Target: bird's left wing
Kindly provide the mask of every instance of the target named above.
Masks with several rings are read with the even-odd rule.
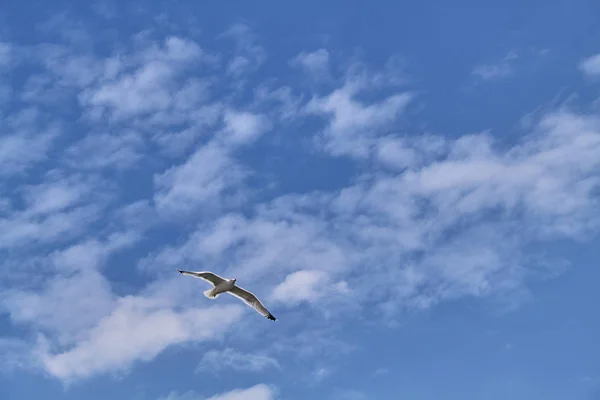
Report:
[[[247,304],[253,308],[259,313],[265,317],[271,320],[275,321],[276,319],[267,309],[254,294],[236,285],[230,290],[227,292],[243,300]]]
[[[202,279],[216,286],[221,283],[225,281],[225,279],[211,272],[205,271],[201,271],[197,272],[178,270],[179,274],[186,275]]]

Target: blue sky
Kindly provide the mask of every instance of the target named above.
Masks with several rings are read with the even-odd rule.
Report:
[[[4,2],[0,12],[0,399],[268,400],[457,399],[600,399],[600,324],[597,319],[600,210],[600,45],[599,4],[590,0],[484,3],[476,1],[277,3],[226,2],[207,6],[197,2]],[[278,319],[271,323],[230,295],[211,301],[202,296],[206,283],[176,274],[177,269],[214,271],[255,292]]]

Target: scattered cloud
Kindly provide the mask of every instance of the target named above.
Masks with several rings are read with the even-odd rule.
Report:
[[[192,154],[185,163],[173,167],[154,177],[156,191],[154,199],[158,209],[176,213],[194,210],[201,206],[209,206],[218,207],[227,195],[226,191],[241,184],[246,176],[246,171],[234,159],[227,148],[217,143],[212,142],[201,147]]]
[[[271,387],[267,385],[263,384],[259,384],[246,389],[238,389],[224,393],[213,396],[206,400],[276,400],[276,391]]]
[[[588,76],[593,77],[600,76],[600,54],[596,54],[598,55],[591,56],[583,60],[579,65],[581,71]]]
[[[224,140],[232,145],[240,145],[254,140],[263,133],[271,128],[271,124],[266,116],[253,114],[248,112],[240,112],[232,110],[227,110],[224,115],[224,121],[225,125],[224,134]]]
[[[513,72],[513,66],[514,60],[518,59],[518,54],[514,52],[509,52],[499,63],[482,64],[477,66],[472,70],[472,74],[478,77],[483,80],[490,80],[502,78],[511,75]]]
[[[144,156],[145,145],[143,137],[140,133],[133,131],[128,131],[117,134],[103,133],[91,133],[72,145],[66,150],[67,158],[67,163],[74,168],[87,170],[110,169],[126,169],[134,167]]]
[[[257,372],[270,368],[280,369],[279,363],[273,358],[263,354],[247,353],[242,353],[230,348],[226,348],[222,350],[210,350],[204,354],[198,366],[197,371],[204,371],[213,373],[217,373],[223,370],[228,369],[239,371]]]
[[[320,115],[328,118],[328,124],[320,140],[323,147],[326,151],[336,156],[345,155],[357,158],[366,158],[370,153],[371,148],[379,136],[387,135],[391,123],[395,121],[411,100],[412,96],[407,93],[394,94],[380,101],[369,104],[363,104],[354,97],[360,92],[360,86],[365,85],[364,80],[359,78],[359,82],[353,81],[325,96],[312,98],[305,106],[304,112],[313,115]]]
[[[331,283],[326,272],[318,270],[301,270],[290,274],[278,285],[274,288],[270,298],[275,301],[282,302],[289,304],[296,304],[303,301],[311,302],[316,301],[322,296],[331,296],[336,293],[345,293],[349,291],[346,282]]]
[[[318,368],[312,372],[312,377],[313,383],[317,383],[323,381],[332,374],[332,370],[324,367],[320,367],[322,368]]]
[[[248,26],[237,25],[219,37],[233,40],[233,50],[213,53],[189,38],[171,36],[157,40],[142,34],[101,55],[71,44],[36,46],[37,55],[26,59],[38,68],[14,88],[20,103],[3,113],[0,143],[0,255],[10,271],[0,276],[0,306],[12,325],[38,339],[24,342],[6,338],[0,345],[8,350],[7,365],[20,366],[31,360],[51,376],[66,382],[126,370],[138,362],[149,361],[168,347],[217,339],[255,314],[239,303],[206,304],[198,295],[198,282],[170,278],[175,266],[197,265],[237,279],[256,294],[288,312],[289,325],[281,330],[268,353],[242,353],[229,347],[205,353],[198,369],[258,371],[279,366],[280,355],[322,361],[353,348],[335,337],[335,329],[362,318],[393,318],[405,310],[424,310],[446,300],[472,297],[521,299],[530,280],[556,272],[556,264],[531,250],[537,245],[562,239],[585,240],[600,227],[597,192],[600,186],[600,121],[597,115],[565,108],[545,113],[516,143],[504,140],[500,132],[487,131],[456,136],[411,134],[405,111],[415,97],[401,87],[396,61],[373,72],[357,61],[328,88],[318,90],[271,78],[248,86],[249,75],[260,67],[268,56]],[[346,162],[353,162],[357,173],[326,186],[271,190],[273,182],[257,187],[255,160],[272,157],[300,159],[308,169],[314,160],[326,159],[333,171]],[[292,63],[315,74],[328,72],[331,54],[322,49],[299,54]],[[274,389],[261,385],[217,395],[211,399],[275,399]],[[507,75],[517,54],[509,54],[500,65],[477,67],[473,73],[486,80]],[[274,333],[258,325],[243,331],[246,348]],[[108,278],[124,264],[121,272],[137,283],[123,290]],[[287,184],[295,179],[291,161],[272,173]],[[12,68],[13,46],[0,47],[0,68]],[[314,316],[307,323],[291,311],[318,301],[322,314],[311,307],[302,310]],[[282,142],[297,153],[265,152],[264,142],[275,147]],[[314,377],[326,377],[330,369],[317,367]],[[319,151],[301,146],[307,138]],[[120,254],[129,252],[130,259],[119,261]]]
[[[258,43],[256,35],[248,25],[239,23],[233,25],[226,31],[219,35],[220,38],[231,39],[236,43],[236,50],[234,56],[228,63],[226,70],[228,75],[238,78],[248,73],[254,72],[257,68],[261,66],[266,59],[266,50]]]
[[[161,46],[151,45],[132,56],[130,60],[114,59],[108,59],[105,63],[106,67],[102,74],[102,79],[94,87],[84,90],[79,97],[80,101],[85,105],[91,108],[90,115],[96,117],[107,116],[111,119],[116,121],[128,118],[146,116],[151,113],[170,111],[175,112],[182,107],[188,107],[187,101],[195,101],[202,100],[203,90],[199,90],[198,82],[194,81],[181,83],[181,76],[187,69],[200,64],[203,60],[203,53],[197,44],[191,41],[175,37],[168,37]],[[133,69],[127,64],[134,64]]]
[[[4,119],[5,126],[3,129],[3,134],[0,140],[0,164],[2,167],[0,170],[0,177],[6,177],[29,172],[33,166],[47,159],[49,151],[61,132],[59,124],[50,120],[40,111],[34,108],[30,108],[22,110],[16,114]]]
[[[325,49],[319,49],[312,52],[301,52],[290,61],[291,65],[300,67],[313,76],[317,77],[328,74],[329,70],[329,52]]]
[[[43,364],[47,372],[63,380],[68,380],[86,377],[99,372],[114,372],[131,366],[133,362],[140,360],[150,360],[168,346],[187,342],[208,340],[225,331],[240,316],[241,310],[234,306],[203,309],[190,308],[183,311],[176,311],[161,304],[151,297],[128,296],[118,300],[114,310],[107,316],[103,318],[73,347],[57,352],[48,347],[45,340],[40,341],[38,351]]]
[[[15,293],[8,293],[3,305],[9,310],[11,319],[16,323],[21,324],[28,323],[36,327],[38,331],[57,336],[59,342],[66,343],[76,337],[83,331],[92,327],[100,319],[109,314],[114,305],[114,299],[109,287],[109,284],[103,276],[93,270],[88,272],[80,272],[73,275],[55,277],[49,280],[42,291],[22,291]]]
[[[174,392],[170,393],[168,396],[159,398],[159,400],[275,400],[277,397],[277,390],[271,386],[264,384],[257,384],[257,385],[244,389],[236,389],[211,396],[207,398],[191,391],[181,394]]]

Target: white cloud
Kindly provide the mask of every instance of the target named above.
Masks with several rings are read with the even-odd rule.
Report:
[[[36,187],[34,191],[30,191],[27,195],[31,210],[34,213],[44,213],[56,211],[59,211],[72,205],[79,199],[79,193],[73,190],[69,186],[60,185],[43,185],[46,187]]]
[[[77,168],[91,170],[106,168],[124,169],[132,167],[143,157],[144,144],[143,139],[139,133],[133,131],[129,131],[116,134],[103,133],[95,134],[89,134],[65,150],[68,164]]]
[[[243,389],[236,389],[211,396],[212,397],[207,398],[191,391],[185,393],[180,395],[176,392],[172,392],[166,397],[159,398],[159,400],[275,400],[277,392],[274,387],[264,384],[256,384],[258,385]]]
[[[89,197],[95,194],[98,205],[110,198],[109,191],[106,189],[107,183],[95,177],[78,175],[74,174],[66,177],[59,173],[55,173],[51,171],[47,175],[47,180],[39,184],[33,185],[24,185],[21,190],[23,194],[23,198],[25,205],[25,214],[34,216],[48,215],[54,213],[61,212],[89,202]]]
[[[472,74],[477,76],[484,80],[489,80],[504,77],[511,75],[513,71],[511,66],[505,63],[500,64],[486,64],[477,66],[473,69]]]
[[[103,266],[111,255],[118,251],[135,245],[140,239],[141,233],[132,229],[129,231],[121,231],[108,235],[104,240],[92,239],[80,242],[59,251],[51,252],[50,258],[57,269],[64,271],[81,271],[92,270]]]
[[[224,116],[225,127],[224,132],[225,136],[224,139],[228,144],[235,145],[244,144],[255,140],[260,135],[271,128],[271,124],[266,116],[254,114],[249,112],[240,112],[232,110],[226,110]]]
[[[99,318],[103,317],[111,311],[114,299],[110,289],[110,285],[102,275],[95,271],[87,271],[64,277],[56,277],[47,282],[41,291],[10,291],[3,300],[4,306],[8,309],[12,321],[19,324],[29,323],[40,331],[49,333],[58,338],[60,342],[67,342],[93,326]]]
[[[56,123],[45,123],[44,118],[38,110],[34,109],[26,109],[15,115],[4,118],[0,117],[3,121],[0,138],[0,177],[16,174],[20,174],[28,172],[32,166],[47,159],[48,153],[53,143],[60,134],[60,130]]]
[[[329,52],[325,49],[319,49],[311,53],[302,52],[299,54],[291,61],[292,65],[296,65],[301,67],[305,69],[308,73],[316,75],[322,75],[328,73],[329,63]]]
[[[27,213],[20,212],[12,213],[9,217],[5,218],[0,217],[0,249],[4,249],[41,244],[60,243],[73,238],[85,231],[89,226],[99,218],[101,207],[94,205],[84,205],[68,211],[60,212],[40,217],[31,218]]]
[[[115,308],[109,315],[103,318],[73,347],[58,352],[49,347],[42,341],[38,350],[44,367],[49,374],[66,381],[89,376],[96,373],[113,372],[129,367],[137,360],[149,361],[168,346],[192,341],[203,341],[211,339],[223,332],[241,315],[241,308],[234,306],[217,306],[206,309],[189,308],[183,311],[177,311],[150,297],[128,296],[119,299]]]
[[[419,154],[414,150],[405,144],[404,144],[402,140],[385,138],[379,141],[376,148],[377,158],[385,165],[397,169],[402,169],[416,164]]]
[[[67,344],[78,339],[96,324],[99,319],[109,315],[115,306],[116,296],[112,293],[110,283],[99,270],[115,252],[133,245],[140,238],[134,232],[112,234],[103,241],[91,240],[77,243],[71,246],[34,259],[35,269],[22,262],[14,262],[27,277],[27,287],[7,289],[0,299],[1,307],[8,312],[14,324],[28,324],[38,331],[48,333],[60,343]],[[50,272],[55,272],[54,276],[48,277]],[[31,255],[25,257],[31,260]]]
[[[206,400],[275,400],[276,396],[276,391],[271,387],[267,385],[263,384],[259,384],[254,386],[247,389],[238,389],[224,393],[213,396]]]
[[[473,69],[472,74],[478,77],[483,80],[489,80],[501,78],[511,75],[513,72],[513,65],[514,61],[519,57],[515,52],[511,52],[503,58],[500,62],[496,63],[486,64],[482,64],[477,66]]]
[[[255,71],[258,67],[262,65],[266,58],[266,52],[262,46],[258,44],[256,37],[248,25],[239,23],[234,25],[225,32],[219,35],[220,38],[228,38],[234,40],[236,46],[236,50],[234,55],[227,65],[227,74],[238,78],[248,73]]]
[[[204,136],[208,136],[211,132],[211,130],[221,117],[223,105],[218,104],[200,105],[196,105],[196,108],[178,113],[157,113],[153,116],[149,118],[148,123],[152,125],[167,126],[172,123],[176,126],[180,124],[189,124],[184,129],[169,129],[165,131],[159,131],[151,134],[152,139],[159,147],[162,154],[172,157],[178,157],[187,154],[189,151],[194,149],[198,141]]]
[[[331,296],[340,293],[344,293],[349,291],[345,282],[331,283],[329,277],[326,272],[318,270],[302,270],[289,274],[284,281],[275,287],[271,295],[272,300],[290,304],[296,304],[303,301],[312,302],[316,301],[323,296]]]
[[[250,284],[257,281],[279,282],[285,275],[308,265],[326,265],[327,270],[332,271],[340,270],[346,261],[345,257],[337,246],[330,239],[323,235],[327,225],[322,221],[310,215],[297,214],[282,200],[281,205],[273,204],[258,214],[256,218],[248,218],[236,213],[227,214],[209,223],[201,224],[185,243],[178,246],[167,247],[143,260],[146,267],[163,268],[167,266],[173,267],[182,263],[200,263],[217,266],[232,265],[222,273]]]
[[[154,180],[156,189],[155,201],[159,210],[179,212],[192,210],[201,205],[210,206],[218,206],[220,201],[224,199],[225,191],[240,184],[246,175],[244,170],[229,153],[227,148],[213,142],[200,147],[195,153],[191,155],[185,163],[170,168],[164,172],[155,176]]]
[[[599,185],[600,126],[596,118],[562,111],[542,118],[534,133],[524,137],[522,143],[503,149],[495,145],[489,133],[464,136],[453,141],[432,136],[419,141],[406,141],[403,145],[414,157],[404,161],[408,169],[397,172],[365,174],[363,179],[342,189],[339,193],[286,196],[258,209],[253,218],[229,215],[212,224],[202,224],[183,246],[170,248],[155,255],[162,263],[195,262],[234,266],[224,271],[229,276],[281,286],[274,291],[276,297],[313,298],[321,293],[317,277],[329,276],[332,283],[345,275],[349,286],[358,291],[351,298],[359,305],[375,296],[384,314],[395,313],[404,307],[427,308],[445,299],[467,296],[492,296],[505,292],[519,293],[529,276],[543,273],[543,267],[524,257],[523,250],[527,244],[562,237],[577,238],[598,228],[596,191]],[[311,218],[326,210],[333,219],[326,223]],[[308,268],[315,272],[306,272],[286,278],[288,274]],[[296,290],[283,289],[291,284]]]
[[[195,103],[204,100],[203,89],[199,91],[198,83],[191,82],[181,83],[181,74],[193,65],[200,65],[204,59],[204,54],[198,45],[194,42],[176,37],[168,37],[161,46],[149,45],[129,59],[122,60],[117,59],[112,63],[106,65],[113,67],[102,72],[102,79],[92,88],[85,89],[79,97],[82,104],[91,108],[89,113],[92,118],[107,116],[116,121],[121,121],[127,118],[140,117],[153,113],[170,110],[181,105],[188,108],[187,101]],[[133,69],[124,70],[128,64],[136,65]],[[186,101],[182,102],[176,99],[182,99]]]
[[[323,367],[320,367],[315,370],[311,373],[310,378],[312,384],[316,384],[320,383],[332,375],[333,371],[331,369]]]
[[[122,370],[151,359],[170,346],[219,338],[245,313],[257,317],[235,299],[211,308],[199,308],[198,281],[170,278],[178,264],[199,265],[237,279],[262,298],[301,307],[318,299],[322,314],[310,307],[311,318],[305,321],[303,313],[287,313],[288,326],[303,323],[301,334],[290,330],[281,334],[257,324],[239,334],[250,349],[254,339],[277,336],[268,352],[244,354],[230,349],[207,352],[200,365],[253,370],[276,366],[273,354],[306,358],[335,356],[350,350],[335,334],[335,328],[353,318],[393,317],[404,309],[425,309],[447,299],[494,296],[519,299],[529,280],[549,271],[528,246],[562,238],[585,238],[599,227],[597,191],[599,187],[600,124],[597,116],[561,110],[545,115],[519,143],[497,143],[490,131],[454,138],[437,135],[399,135],[398,123],[412,96],[399,89],[397,64],[375,74],[355,63],[335,90],[318,94],[268,81],[249,93],[241,93],[246,77],[262,63],[266,54],[246,27],[238,26],[228,33],[238,45],[220,70],[208,70],[218,62],[192,41],[174,37],[158,43],[139,37],[136,46],[103,58],[67,47],[39,46],[45,72],[28,80],[21,100],[39,107],[4,115],[0,143],[0,190],[0,249],[10,272],[0,277],[3,290],[2,305],[14,324],[41,336],[34,353],[29,353],[50,375],[66,381]],[[278,195],[266,191],[253,198],[247,195],[262,189],[247,185],[253,166],[240,163],[246,146],[277,126],[286,140],[287,128],[313,114],[326,119],[317,136],[327,154],[354,156],[361,174],[330,189]],[[147,241],[137,251],[152,248],[140,265],[155,273],[146,288],[130,287],[127,296],[114,288],[102,268],[120,251],[136,246],[147,229],[166,226],[178,233]],[[213,398],[275,398],[271,387],[261,386],[222,394]],[[302,58],[309,68],[324,68],[324,52]],[[59,119],[71,111],[81,118],[71,125]],[[53,153],[56,143],[67,147],[57,163]],[[6,348],[25,351],[21,343],[5,342]],[[50,161],[53,165],[40,175],[35,168]],[[134,168],[140,182],[129,188]],[[138,189],[144,184],[154,178],[154,188]],[[350,290],[353,296],[325,296]],[[65,112],[44,114],[46,107]],[[330,319],[326,328],[320,316]],[[482,74],[491,78],[497,70]]]
[[[279,363],[273,358],[263,354],[249,353],[242,353],[230,348],[226,348],[220,351],[218,350],[210,350],[204,354],[198,366],[197,371],[204,371],[213,373],[217,373],[225,369],[229,369],[239,371],[246,371],[255,372],[262,371],[268,368],[273,368],[280,369]]]
[[[95,176],[76,173],[66,174],[58,169],[53,169],[36,178],[38,183],[22,184],[10,192],[15,199],[8,203],[6,215],[0,217],[1,237],[0,249],[13,248],[14,254],[20,254],[16,250],[21,247],[29,247],[52,243],[64,243],[75,238],[99,219],[101,214],[114,199],[111,185],[106,181]]]
[[[324,133],[323,144],[325,149],[333,155],[347,155],[358,158],[364,158],[368,156],[377,137],[388,134],[386,130],[400,115],[411,99],[411,95],[405,93],[392,95],[378,102],[366,105],[355,98],[358,91],[357,87],[365,83],[359,82],[346,85],[323,97],[315,97],[305,106],[305,112],[309,114],[323,115],[330,117],[329,123]]]
[[[591,56],[583,60],[579,65],[580,70],[585,74],[592,77],[596,76],[600,76],[600,54],[596,54],[598,55]]]

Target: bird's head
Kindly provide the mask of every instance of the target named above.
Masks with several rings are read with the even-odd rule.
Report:
[[[237,279],[233,278],[235,279],[231,279],[231,281],[234,285],[236,283]]]

